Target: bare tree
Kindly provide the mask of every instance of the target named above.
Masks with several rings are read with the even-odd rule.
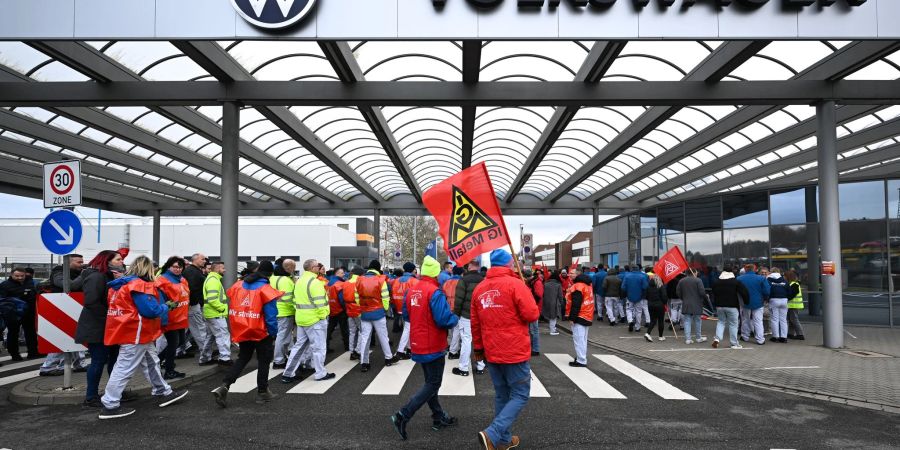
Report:
[[[424,257],[427,245],[433,240],[438,239],[438,230],[436,221],[430,216],[421,217],[403,216],[383,216],[381,225],[382,239],[382,263],[384,267],[398,267],[407,261],[414,261],[418,267]],[[446,254],[439,241],[438,246],[438,261],[447,260]],[[401,253],[401,258],[395,260],[394,253],[398,248]]]

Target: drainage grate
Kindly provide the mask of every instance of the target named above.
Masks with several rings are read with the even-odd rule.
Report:
[[[869,351],[860,351],[848,350],[839,351],[842,353],[865,358],[893,358],[893,356],[878,353]]]

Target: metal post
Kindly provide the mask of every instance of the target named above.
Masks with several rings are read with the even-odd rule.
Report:
[[[376,208],[374,211],[374,245],[377,255],[381,256],[380,249],[381,251],[381,235],[380,237],[381,229],[381,215],[380,210]]]
[[[839,197],[837,159],[835,101],[825,101],[817,105],[819,189],[821,248],[821,260],[834,262],[834,276],[823,275],[822,286],[824,304],[823,309],[823,337],[825,348],[843,348],[842,280],[840,232]]]
[[[63,256],[62,266],[63,288],[63,293],[67,294],[71,292],[71,270],[70,266],[71,262],[71,256],[68,254]],[[72,389],[72,365],[73,361],[71,352],[64,352],[64,359],[63,389],[66,390]],[[74,211],[74,208],[63,208],[70,211]]]
[[[239,142],[240,114],[239,105],[235,102],[223,102],[222,146],[221,205],[220,243],[222,259],[225,263],[226,275],[229,284],[237,279],[238,257],[239,195]]]
[[[414,216],[413,245],[413,249],[412,260],[414,263],[418,263],[421,260],[417,258],[417,217],[419,216]]]
[[[155,210],[153,214],[152,241],[152,257],[155,262],[160,263],[160,252],[161,244],[160,240],[161,234],[161,214],[159,210]]]

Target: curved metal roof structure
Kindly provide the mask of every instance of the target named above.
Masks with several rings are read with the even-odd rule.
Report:
[[[619,213],[666,201],[779,184],[808,182],[816,177],[815,100],[836,100],[842,177],[862,177],[873,170],[900,173],[900,41],[329,41],[50,41],[0,42],[0,192],[40,196],[40,163],[72,158],[83,160],[85,197],[96,207],[136,214],[215,214],[221,200],[223,99],[241,102],[239,198],[242,214],[370,214],[375,208],[386,214],[419,214],[422,192],[470,164],[485,162],[505,210],[512,214]]]

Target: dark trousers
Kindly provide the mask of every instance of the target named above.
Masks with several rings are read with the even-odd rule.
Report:
[[[22,328],[24,332],[28,356],[30,357],[39,355],[36,323],[36,305],[33,301],[28,303],[28,306],[25,310],[21,323]]]
[[[16,357],[20,357],[19,342],[19,330],[21,326],[21,322],[15,310],[7,309],[2,311],[2,323],[3,321],[7,330],[8,330],[6,343],[7,349],[11,356]],[[0,333],[2,333],[2,329],[0,329]]]
[[[649,305],[648,307],[650,314],[650,324],[647,329],[647,334],[651,333],[655,326],[658,327],[658,336],[662,338],[665,327],[665,313],[663,305]]]
[[[99,399],[99,386],[105,365],[108,376],[111,373],[118,357],[119,345],[107,346],[102,343],[91,343],[87,345],[91,361],[86,373],[87,378],[86,395],[86,400]]]
[[[423,404],[427,403],[432,412],[432,416],[433,420],[438,420],[442,418],[444,413],[438,399],[438,393],[441,386],[445,362],[445,358],[442,356],[435,360],[424,364],[420,364],[423,370],[425,379],[425,384],[413,395],[405,406],[400,409],[401,414],[408,419],[413,417],[416,412]]]
[[[166,337],[167,344],[161,355],[160,354],[163,363],[163,367],[167,373],[175,369],[176,350],[185,342],[185,332],[184,328],[179,330],[173,330],[165,332],[164,336]]]
[[[328,318],[328,326],[326,336],[326,348],[330,349],[330,344],[331,336],[335,328],[339,326],[343,343],[344,352],[349,350],[349,331],[348,318],[345,312],[341,312],[339,315]]]
[[[274,342],[273,337],[269,336],[260,341],[247,341],[239,343],[239,352],[237,360],[229,369],[223,381],[228,387],[235,382],[251,359],[255,351],[258,364],[257,381],[257,387],[259,392],[263,392],[268,389],[268,385],[270,365],[274,357]]]

